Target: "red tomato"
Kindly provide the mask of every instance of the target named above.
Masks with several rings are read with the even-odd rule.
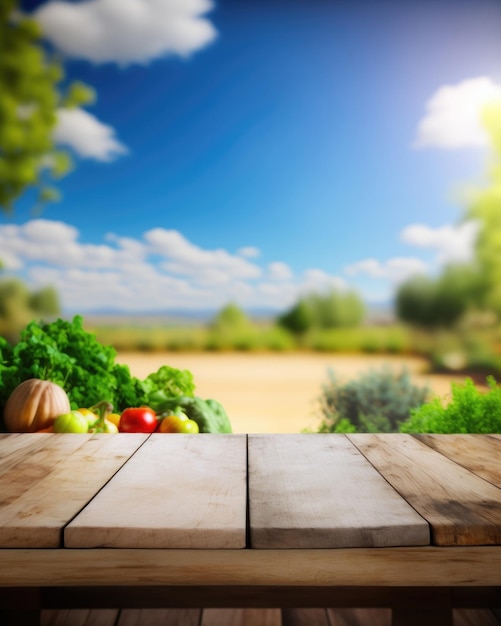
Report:
[[[119,425],[119,431],[129,433],[153,433],[157,427],[158,423],[155,411],[148,407],[138,407],[136,408],[126,408],[121,414]]]

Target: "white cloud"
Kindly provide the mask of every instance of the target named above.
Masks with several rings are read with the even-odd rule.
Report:
[[[268,265],[268,274],[270,279],[276,281],[286,281],[292,279],[293,275],[292,271],[288,265],[282,262],[273,262]]]
[[[342,278],[338,276],[332,275],[320,269],[310,269],[303,272],[300,283],[300,288],[302,293],[309,292],[315,292],[324,291],[332,289],[342,290],[347,287],[346,281]]]
[[[427,272],[427,264],[420,259],[413,257],[393,257],[383,262],[374,258],[368,258],[349,265],[345,267],[345,273],[352,276],[360,274],[364,274],[373,278],[390,280],[392,283],[397,284],[404,281],[414,274],[423,273]]]
[[[65,54],[98,63],[115,62],[122,64],[145,63],[153,59],[173,54],[185,57],[213,41],[217,34],[213,24],[203,16],[212,9],[212,2],[205,0],[86,0],[76,3],[59,0],[54,0],[44,4],[34,12],[34,17],[40,24],[46,37]]]
[[[289,307],[304,293],[324,291],[332,288],[344,289],[347,283],[341,278],[318,269],[308,269],[298,276],[283,262],[270,263],[265,271],[258,265],[222,249],[208,250],[195,245],[177,231],[160,228],[151,229],[136,238],[124,237],[111,233],[106,234],[103,243],[82,243],[79,231],[72,225],[59,221],[37,219],[18,225],[0,225],[0,256],[10,272],[27,278],[33,289],[49,284],[54,285],[60,294],[63,310],[84,312],[104,308],[114,308],[126,311],[164,310],[180,308],[219,308],[231,300],[244,307],[264,307],[279,311]]]
[[[479,229],[479,223],[475,221],[466,221],[456,226],[448,225],[436,228],[423,224],[412,224],[406,227],[400,234],[401,239],[407,244],[436,251],[438,264],[453,263],[471,262],[474,257],[474,247]]]
[[[247,246],[240,248],[237,250],[237,254],[246,258],[258,258],[260,255],[260,251],[258,248],[251,246]]]
[[[488,77],[478,77],[462,81],[455,85],[445,85],[440,87],[426,103],[426,113],[424,117],[419,123],[413,146],[417,148],[436,147],[440,148],[453,149],[468,147],[486,147],[488,143],[488,135],[482,124],[481,117],[483,107],[492,102],[501,102],[501,85],[495,83]]]
[[[162,266],[167,272],[191,277],[200,282],[206,282],[212,284],[219,284],[237,279],[250,279],[259,277],[261,270],[258,266],[238,256],[232,255],[223,249],[205,250],[191,243],[179,231],[156,228],[148,231],[144,234],[144,238],[150,250],[166,259]]]
[[[56,143],[70,147],[80,156],[84,158],[91,158],[101,161],[110,161],[117,156],[128,152],[127,148],[114,137],[115,132],[112,127],[104,124],[91,114],[79,108],[73,109],[59,109],[57,115],[58,121],[53,136]]]

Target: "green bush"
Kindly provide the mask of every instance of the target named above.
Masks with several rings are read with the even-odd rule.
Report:
[[[301,335],[312,329],[317,328],[327,329],[355,327],[361,324],[365,316],[365,306],[358,294],[354,291],[344,292],[333,290],[326,294],[320,294],[312,293],[302,298],[276,320],[278,325],[297,335]]]
[[[456,323],[481,298],[483,288],[481,282],[481,277],[473,266],[462,264],[447,266],[441,275],[435,279],[424,275],[414,276],[400,286],[396,295],[396,311],[399,319],[410,324],[425,328],[447,328]]]
[[[409,419],[401,424],[401,432],[411,433],[501,433],[501,388],[492,376],[487,377],[488,392],[482,392],[476,387],[471,378],[466,378],[464,384],[451,383],[452,400],[444,407],[439,397],[434,398],[429,402],[411,411]]]
[[[411,382],[408,372],[404,369],[398,374],[393,373],[387,366],[378,371],[372,369],[357,379],[341,384],[331,369],[328,373],[329,381],[323,386],[320,398],[320,409],[323,418],[318,432],[397,432],[402,422],[409,418],[410,411],[424,403],[428,394],[428,389],[415,386]]]

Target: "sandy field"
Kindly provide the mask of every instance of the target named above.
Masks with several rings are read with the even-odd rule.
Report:
[[[214,398],[221,402],[230,416],[234,433],[296,433],[305,428],[315,428],[319,421],[318,400],[323,383],[327,381],[327,372],[331,368],[341,380],[349,380],[372,368],[378,369],[387,363],[394,371],[400,372],[405,366],[411,374],[415,384],[426,385],[436,394],[447,398],[451,380],[463,381],[463,376],[455,377],[425,374],[426,362],[418,358],[404,357],[310,354],[302,354],[184,353],[118,353],[117,361],[128,365],[133,375],[143,378],[163,365],[189,370],[193,373],[196,386],[195,394],[204,398]]]

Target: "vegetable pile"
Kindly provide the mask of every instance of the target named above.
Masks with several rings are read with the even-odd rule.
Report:
[[[15,431],[36,431],[38,425],[50,423],[44,430],[54,428],[55,419],[63,415],[84,414],[88,411],[92,416],[85,421],[92,432],[108,432],[106,424],[113,415],[119,432],[185,432],[230,433],[231,427],[227,414],[219,402],[195,397],[195,386],[192,373],[165,365],[142,380],[132,376],[128,366],[115,363],[116,353],[114,347],[102,345],[94,335],[84,330],[82,316],[75,316],[71,322],[62,319],[46,324],[30,322],[21,334],[20,342],[13,346],[0,336],[0,430],[14,430],[8,418],[11,412],[17,413]],[[56,401],[55,413],[47,420],[47,411],[52,412],[48,404],[61,394],[52,387],[49,392],[43,382],[55,384],[67,395],[69,405],[64,412]],[[155,429],[137,430],[143,422],[137,419],[137,411],[148,408],[155,417]],[[167,417],[178,417],[178,422],[195,421],[198,431],[191,425],[179,426],[180,430],[161,430],[161,422]],[[135,421],[130,416],[130,411],[136,411],[136,426],[130,426]],[[15,400],[10,401],[11,409],[7,406],[9,399],[15,391]],[[74,419],[67,418],[67,422],[79,422],[79,416]],[[37,407],[45,417],[36,417]],[[125,412],[128,417],[119,427]],[[21,393],[18,389],[23,382],[24,386]]]

